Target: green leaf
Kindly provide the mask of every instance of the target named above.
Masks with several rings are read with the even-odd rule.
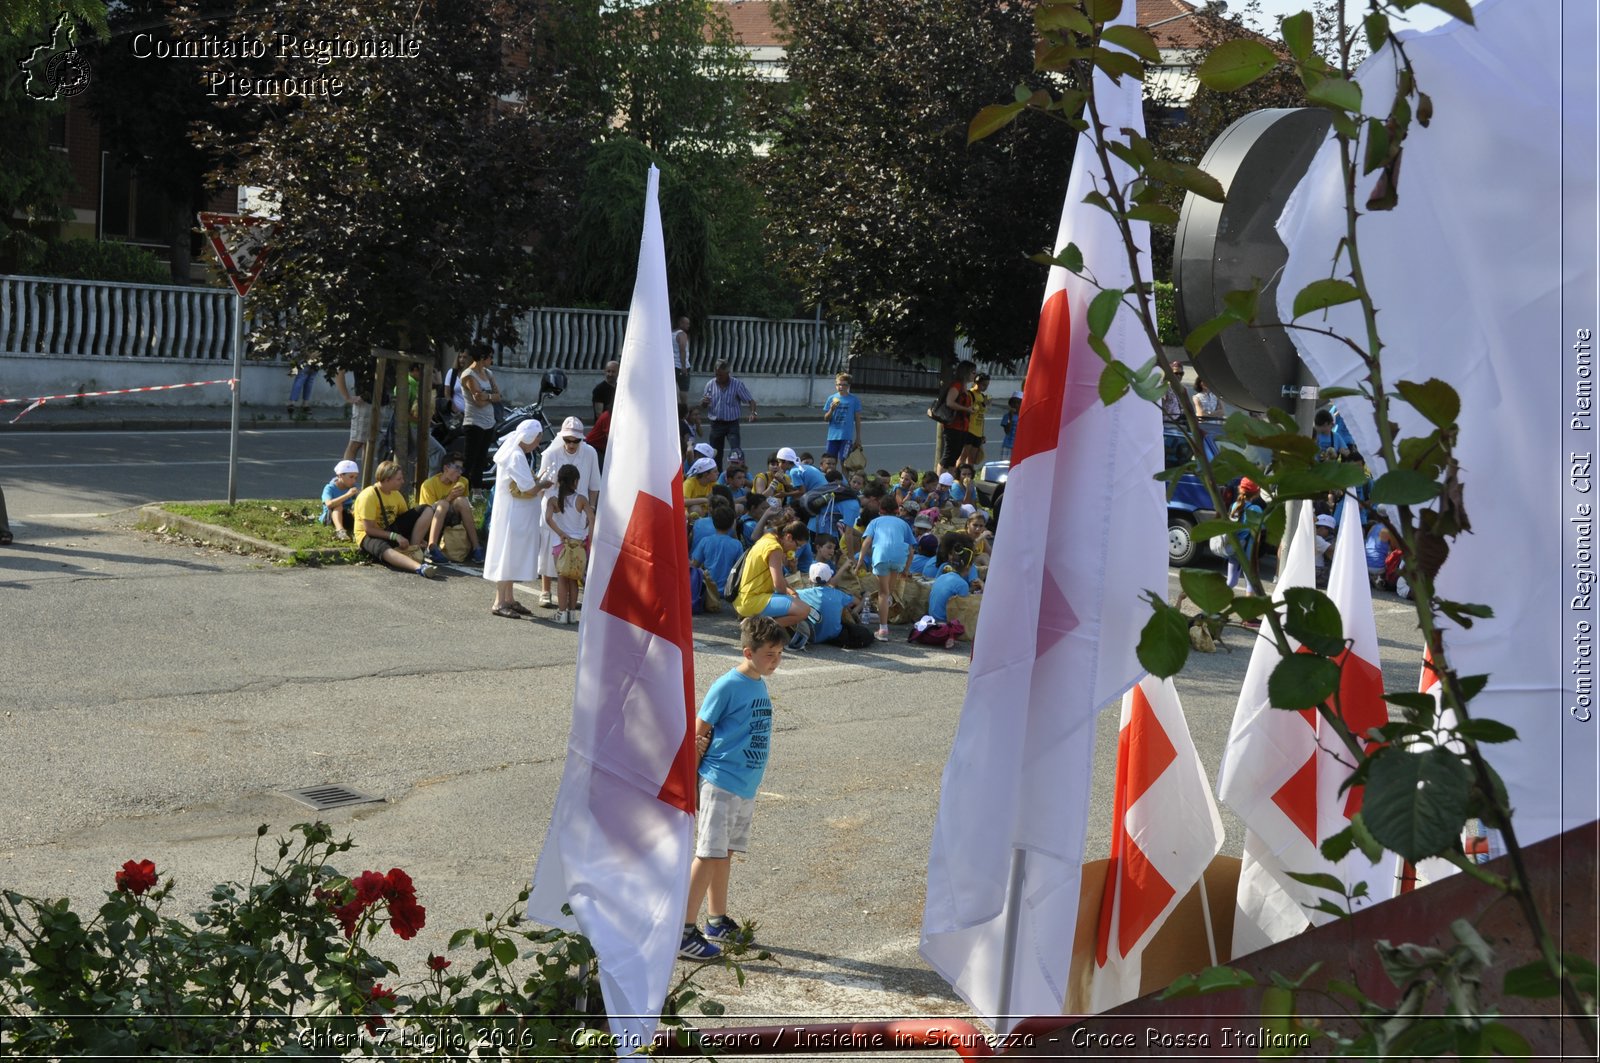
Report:
[[[1258,307],[1261,290],[1258,285],[1252,288],[1232,290],[1223,295],[1223,306],[1245,323],[1254,322],[1258,315]]]
[[[1102,34],[1102,40],[1120,46],[1141,59],[1154,64],[1161,63],[1160,51],[1150,34],[1144,30],[1128,24],[1107,25]]]
[[[1270,598],[1247,595],[1242,595],[1234,599],[1232,610],[1241,620],[1259,619],[1273,610],[1274,604]]]
[[[1220,614],[1226,611],[1233,600],[1234,595],[1220,574],[1202,569],[1185,568],[1179,571],[1180,584],[1185,594],[1204,612],[1210,614]]]
[[[1097,293],[1090,304],[1087,313],[1087,319],[1091,334],[1104,337],[1107,333],[1121,305],[1121,301],[1125,293],[1122,289],[1106,289]]]
[[[1278,59],[1271,49],[1257,40],[1237,39],[1222,44],[1208,54],[1196,72],[1197,79],[1210,90],[1221,92],[1232,92],[1256,80],[1277,66]]]
[[[1359,291],[1352,283],[1334,278],[1324,278],[1307,285],[1296,294],[1293,306],[1293,317],[1297,319],[1318,310],[1354,301],[1359,298]]]
[[[1173,981],[1161,996],[1162,1000],[1257,986],[1257,981],[1249,972],[1229,967],[1218,966],[1208,968],[1192,974],[1186,974]]]
[[[1355,842],[1352,830],[1347,827],[1323,841],[1319,848],[1322,855],[1331,863],[1337,863],[1355,849]]]
[[[1153,169],[1151,176],[1184,189],[1196,195],[1214,202],[1220,203],[1225,200],[1226,194],[1218,180],[1198,167],[1188,164],[1167,162],[1158,167],[1159,172]]]
[[[472,928],[463,928],[452,934],[447,946],[447,951],[457,949],[467,941],[475,932]]]
[[[1395,387],[1401,398],[1439,428],[1448,428],[1455,424],[1460,411],[1460,399],[1455,389],[1446,382],[1435,378],[1431,378],[1425,382],[1399,381]]]
[[[1333,387],[1319,390],[1319,401],[1327,402],[1342,398],[1364,394],[1359,388],[1347,387]]]
[[[1383,846],[1374,838],[1366,824],[1362,813],[1357,812],[1350,820],[1350,830],[1357,846],[1371,863],[1376,864],[1383,856],[1385,851]]]
[[[1284,592],[1286,611],[1284,623],[1286,633],[1313,652],[1328,657],[1335,656],[1346,648],[1342,621],[1338,608],[1326,594],[1311,587],[1293,587]]]
[[[1213,520],[1203,521],[1195,525],[1191,530],[1191,536],[1197,540],[1206,540],[1219,535],[1224,535],[1238,530],[1237,522],[1220,518]],[[1181,571],[1193,571],[1185,569]]]
[[[1088,18],[1075,6],[1068,4],[1051,4],[1037,6],[1035,13],[1036,28],[1041,32],[1060,31],[1070,31],[1085,36],[1092,35],[1093,27]]]
[[[1310,55],[1313,47],[1313,19],[1310,11],[1302,11],[1282,19],[1281,28],[1284,42],[1296,60],[1303,61]]]
[[[1540,960],[1507,971],[1504,978],[1503,991],[1505,995],[1532,998],[1548,998],[1557,996],[1560,991],[1559,981],[1551,972],[1544,961]]]
[[[983,107],[970,122],[966,142],[970,145],[987,137],[1010,124],[1026,106],[1022,101],[1006,104],[993,104]]]
[[[1081,250],[1076,244],[1069,242],[1055,257],[1054,262],[1075,275],[1083,270],[1084,262]]]
[[[1470,25],[1475,24],[1473,13],[1469,0],[1420,0],[1421,4],[1434,7],[1459,20]]]
[[[1485,619],[1493,617],[1492,609],[1486,605],[1459,602],[1445,599],[1436,599],[1436,604],[1445,615],[1464,629],[1471,629],[1475,618]]]
[[[1390,703],[1419,712],[1432,713],[1436,707],[1433,695],[1415,692],[1385,692],[1383,696],[1384,700]]]
[[[1492,744],[1513,741],[1518,737],[1516,730],[1508,725],[1490,718],[1474,718],[1460,723],[1456,729],[1459,734],[1476,742]]]
[[[1359,113],[1362,105],[1362,95],[1360,86],[1339,76],[1330,76],[1317,79],[1306,88],[1306,98],[1311,103],[1352,113]]]
[[[1478,695],[1487,684],[1489,678],[1489,674],[1476,674],[1457,678],[1462,702],[1469,702]],[[1492,616],[1492,611],[1479,614],[1487,618]],[[1488,606],[1477,606],[1478,609],[1488,610]]]
[[[1115,360],[1115,357],[1101,336],[1090,334],[1087,338],[1088,346],[1104,361],[1108,363]]]
[[[1489,1022],[1481,1027],[1481,1034],[1488,1048],[1494,1051],[1498,1055],[1513,1058],[1530,1058],[1532,1053],[1530,1044],[1516,1031],[1503,1023]]]
[[[1157,678],[1166,678],[1176,674],[1182,669],[1190,650],[1187,620],[1180,611],[1171,607],[1163,600],[1152,597],[1153,614],[1143,627],[1136,651],[1140,664]]]
[[[1390,159],[1390,140],[1385,123],[1379,119],[1373,118],[1366,121],[1366,142],[1362,174],[1369,174],[1387,163]]]
[[[1139,397],[1148,401],[1159,402],[1168,389],[1165,377],[1159,367],[1152,366],[1142,375],[1136,374],[1132,383],[1133,389]]]
[[[1166,205],[1159,203],[1147,203],[1130,208],[1125,215],[1129,220],[1146,222],[1157,225],[1176,225],[1179,220],[1179,213]]]
[[[1268,681],[1269,700],[1275,708],[1295,710],[1313,708],[1327,700],[1338,686],[1341,670],[1335,662],[1327,658],[1306,653],[1297,653],[1282,659],[1273,670]]]
[[[1191,354],[1197,354],[1221,332],[1229,326],[1238,323],[1239,319],[1230,313],[1226,312],[1203,323],[1189,332],[1184,341],[1184,347]]]
[[[1122,363],[1112,360],[1104,366],[1098,384],[1098,395],[1103,405],[1111,405],[1123,396],[1128,390],[1130,382],[1128,370]]]
[[[1089,18],[1098,25],[1113,23],[1122,10],[1124,0],[1084,0],[1083,6]]]
[[[1380,12],[1371,12],[1363,19],[1363,25],[1369,52],[1376,52],[1387,42],[1389,22],[1386,15]]]
[[[1126,52],[1101,48],[1095,48],[1090,56],[1094,64],[1116,83],[1120,84],[1120,79],[1125,76],[1135,80],[1143,80],[1144,68],[1139,58]]]
[[[1371,760],[1361,813],[1368,829],[1379,843],[1413,863],[1454,845],[1467,814],[1470,797],[1471,777],[1458,757],[1446,750],[1436,748],[1415,754],[1391,748]]]
[[[518,949],[513,941],[503,938],[498,938],[492,944],[491,951],[496,960],[503,966],[511,966],[518,959]]]
[[[1408,469],[1393,469],[1375,480],[1370,490],[1369,501],[1373,504],[1415,505],[1429,501],[1438,496],[1442,490],[1440,484],[1430,476]]]
[[[1347,896],[1344,884],[1341,880],[1331,874],[1325,873],[1306,873],[1287,871],[1288,876],[1295,880],[1313,888],[1331,893],[1341,898]]]

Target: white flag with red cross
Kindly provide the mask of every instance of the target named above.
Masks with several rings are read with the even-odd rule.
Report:
[[[1094,1012],[1104,1011],[1138,997],[1145,949],[1176,906],[1201,877],[1224,841],[1223,825],[1172,681],[1146,677],[1124,696],[1119,734],[1111,851],[1101,908],[1091,1000]]]
[[[1164,491],[1155,479],[1164,461],[1158,408],[1129,394],[1107,407],[1097,393],[1103,363],[1088,344],[1087,308],[1100,289],[1058,266],[1050,271],[1019,418],[1008,483],[1006,519],[997,533],[960,721],[946,767],[931,847],[920,954],[979,1014],[1004,1033],[1019,1015],[1058,1013],[1064,1001],[1077,919],[1097,712],[1129,689],[1143,673],[1134,652],[1150,610],[1141,594],[1166,594]],[[1082,202],[1096,187],[1093,146],[1085,133],[1073,160],[1056,246],[1078,245],[1086,271],[1108,288],[1131,286],[1127,251],[1109,215]],[[1096,72],[1102,119],[1109,129],[1144,129],[1138,81],[1126,78],[1115,86]],[[1114,355],[1138,365],[1150,351],[1130,311],[1117,313],[1105,338]],[[1146,223],[1134,223],[1136,244],[1148,247]],[[1124,4],[1121,18],[1131,22],[1134,4]],[[1118,181],[1132,174],[1117,161]]]
[[[1389,853],[1375,867],[1356,849],[1334,864],[1321,855],[1320,844],[1344,829],[1362,803],[1361,787],[1342,789],[1351,772],[1350,756],[1328,723],[1314,710],[1289,711],[1271,707],[1267,683],[1281,656],[1264,627],[1249,663],[1218,781],[1218,795],[1241,817],[1247,829],[1237,897],[1232,955],[1239,957],[1333,918],[1330,913],[1315,910],[1320,900],[1340,904],[1340,899],[1291,878],[1289,873],[1330,873],[1348,889],[1366,881],[1368,893],[1358,906],[1393,896],[1397,888],[1398,860]],[[1332,702],[1349,729],[1358,736],[1387,722],[1371,597],[1356,506],[1345,505],[1329,578],[1328,594],[1341,613],[1347,648],[1339,657],[1341,680]],[[1314,529],[1310,503],[1301,503],[1297,527],[1281,565],[1275,590],[1277,601],[1292,587],[1314,587]]]
[[[696,795],[692,634],[688,592],[689,568],[670,343],[671,325],[657,190],[660,171],[650,167],[638,275],[621,351],[610,450],[598,503],[578,651],[573,717],[565,768],[528,904],[529,917],[545,924],[582,930],[594,947],[611,1031],[623,1039],[622,1055],[650,1042],[671,981],[686,908]],[[575,919],[562,915],[561,905],[570,903]]]

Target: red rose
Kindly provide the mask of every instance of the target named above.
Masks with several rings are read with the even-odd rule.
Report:
[[[396,995],[394,991],[387,988],[380,983],[375,983],[368,992],[368,1001],[377,1007],[392,1007],[396,1001]]]
[[[393,931],[404,940],[408,940],[416,936],[417,932],[425,926],[425,908],[407,896],[397,896],[390,901],[388,907]]]
[[[115,877],[116,889],[136,895],[142,895],[157,884],[158,878],[154,864],[151,860],[131,861],[126,861]]]
[[[352,883],[356,891],[356,902],[364,907],[375,902],[386,895],[387,889],[387,880],[382,874],[374,871],[365,871],[357,878]]]
[[[392,868],[386,877],[385,883],[384,896],[392,900],[397,897],[405,897],[415,900],[415,890],[412,880],[407,873],[398,868]]]
[[[430,954],[427,961],[430,970],[438,972],[446,970],[452,965],[452,961],[436,955]]]
[[[346,904],[334,907],[333,913],[340,923],[345,937],[349,939],[353,938],[360,918],[367,906],[358,900],[354,900]]]

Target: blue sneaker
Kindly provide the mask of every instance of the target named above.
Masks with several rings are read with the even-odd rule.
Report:
[[[427,554],[429,561],[435,564],[445,564],[449,563],[450,559],[439,547],[434,546],[428,548]]]
[[[709,942],[696,926],[685,925],[678,954],[681,958],[704,961],[719,958],[723,950]]]
[[[485,552],[481,547],[473,550],[470,556],[471,563],[477,565],[482,565],[485,561]]]
[[[743,929],[739,922],[726,915],[708,918],[703,936],[710,941],[722,941],[748,944],[753,940],[753,936]]]

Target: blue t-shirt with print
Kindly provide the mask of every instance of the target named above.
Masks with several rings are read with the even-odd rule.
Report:
[[[748,799],[755,798],[767,764],[772,726],[772,706],[765,682],[761,677],[751,678],[734,669],[713,682],[696,715],[713,726],[711,740],[699,767],[699,777],[726,791]]]
[[[869,523],[864,533],[864,539],[871,539],[871,564],[875,567],[881,564],[904,566],[909,555],[915,544],[911,525],[901,517],[892,515],[881,515]]]
[[[852,596],[837,588],[829,586],[802,588],[796,593],[801,601],[817,611],[813,641],[820,643],[830,641],[842,633],[842,611],[850,603]]]
[[[935,579],[929,593],[928,613],[937,621],[942,622],[948,621],[948,604],[951,598],[968,595],[970,591],[969,583],[963,575],[957,572],[944,572]]]
[[[734,564],[745,551],[739,541],[724,533],[703,538],[691,551],[690,557],[701,565],[719,589],[725,586],[728,574]]]
[[[854,527],[860,515],[861,509],[859,501],[852,499],[835,501],[810,520],[808,525],[814,534],[824,534],[836,539],[840,536],[837,526],[837,522],[843,521],[847,527]]]
[[[344,489],[340,488],[336,481],[330,481],[323,489],[321,497],[323,506],[319,521],[323,524],[331,524],[331,510],[327,507],[329,503],[344,493]],[[346,525],[349,531],[349,521],[353,508],[353,497],[345,500],[342,506],[343,512],[347,518]]]
[[[841,395],[836,393],[824,400],[822,409],[830,414],[826,438],[831,441],[836,440],[854,440],[855,418],[862,407],[860,399],[853,394]]]

